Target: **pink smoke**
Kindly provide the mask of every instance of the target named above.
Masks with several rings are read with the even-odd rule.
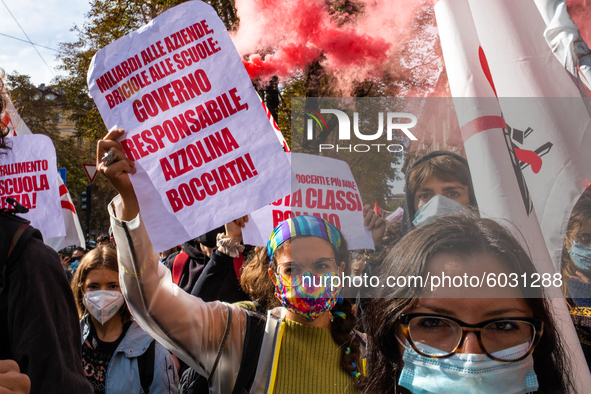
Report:
[[[301,71],[314,60],[321,59],[321,65],[334,76],[345,94],[351,83],[380,75],[384,70],[411,68],[402,63],[401,50],[411,37],[411,29],[417,8],[426,5],[428,0],[361,0],[354,3],[362,6],[362,12],[352,15],[346,12],[338,14],[331,5],[345,3],[337,0],[235,0],[236,7],[240,21],[239,28],[232,38],[244,60],[244,64],[251,78],[259,78],[263,81],[275,75],[282,79],[288,78]]]

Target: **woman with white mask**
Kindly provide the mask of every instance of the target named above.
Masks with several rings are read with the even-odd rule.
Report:
[[[571,392],[572,386],[565,354],[542,289],[531,286],[530,282],[523,286],[523,278],[535,278],[536,271],[527,253],[509,232],[493,220],[461,215],[453,215],[435,219],[412,231],[390,251],[382,266],[383,277],[413,277],[425,280],[427,284],[395,287],[373,294],[376,298],[366,300],[366,327],[371,357],[368,363],[369,374],[365,393],[457,394],[485,394],[562,393]],[[439,287],[431,287],[434,277],[450,282],[439,282]],[[485,281],[493,276],[499,281]],[[482,287],[478,283],[483,277],[485,282]]]
[[[120,289],[117,256],[116,251],[106,246],[99,246],[84,256],[71,284],[81,320],[82,342],[82,361],[86,376],[93,386],[95,394],[103,393],[116,394],[140,393],[151,394],[177,392],[178,379],[176,361],[172,355],[139,327],[130,314]]]

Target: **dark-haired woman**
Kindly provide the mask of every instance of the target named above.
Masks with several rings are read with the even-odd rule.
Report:
[[[123,274],[124,292],[135,317],[146,330],[208,380],[211,393],[232,393],[242,365],[257,363],[256,371],[248,385],[252,393],[356,393],[363,385],[361,354],[359,333],[353,330],[356,320],[351,311],[352,303],[339,297],[339,286],[331,287],[333,277],[349,274],[349,254],[345,240],[337,229],[326,221],[313,216],[300,216],[281,223],[271,235],[267,249],[270,263],[266,273],[282,306],[269,311],[262,343],[257,353],[243,361],[248,319],[247,312],[240,307],[219,302],[205,302],[180,290],[172,283],[170,273],[164,266],[160,265],[140,216],[138,202],[127,174],[135,172],[133,163],[126,159],[118,142],[114,141],[122,132],[115,130],[99,143],[97,151],[99,168],[121,194],[114,201],[115,207],[122,207],[118,216],[109,208]],[[235,256],[241,251],[239,235],[228,226],[225,234],[218,238],[217,252]],[[375,239],[380,239],[386,223],[367,208],[365,219],[367,229],[377,228]],[[119,158],[107,166],[99,160],[108,152]],[[328,284],[318,287],[318,279]]]
[[[467,393],[565,393],[571,390],[569,371],[562,346],[546,300],[537,288],[523,288],[511,278],[531,277],[536,271],[528,255],[507,230],[492,220],[463,216],[449,216],[436,219],[416,229],[400,241],[384,260],[384,277],[451,277],[470,278],[469,286],[455,281],[457,287],[437,288],[431,289],[430,285],[390,288],[367,303],[367,339],[371,346],[370,371],[366,393]],[[513,286],[498,287],[501,282],[479,286],[473,277],[482,278],[483,273],[492,274],[497,278],[507,278]]]
[[[174,358],[163,346],[157,343],[132,319],[120,289],[117,256],[115,250],[108,246],[100,245],[83,257],[71,284],[81,320],[82,342],[82,358],[84,370],[88,380],[93,386],[95,394],[121,394],[136,393],[167,394],[177,392],[178,378]]]
[[[563,282],[563,292],[568,301],[571,317],[575,326],[588,365],[591,365],[591,191],[586,191],[579,199],[573,209],[568,223],[562,252],[561,267]]]

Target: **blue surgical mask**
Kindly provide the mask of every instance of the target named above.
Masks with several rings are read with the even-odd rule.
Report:
[[[538,391],[538,380],[533,368],[533,358],[531,354],[523,360],[514,362],[502,362],[493,360],[485,354],[474,354],[458,353],[446,358],[435,359],[422,356],[408,346],[403,355],[404,366],[399,381],[399,385],[405,387],[414,394],[446,394],[450,393],[459,394],[522,394]],[[503,358],[510,354],[526,354],[529,345],[525,344],[498,352],[493,353],[494,357]],[[422,351],[428,355],[430,347],[420,344]]]
[[[465,206],[453,200],[438,194],[433,197],[424,205],[418,209],[414,216],[413,224],[416,228],[438,217],[444,216],[465,208]]]
[[[572,243],[571,250],[570,248],[569,253],[576,267],[580,269],[588,271],[591,270],[591,248],[590,248],[575,241],[571,241]]]

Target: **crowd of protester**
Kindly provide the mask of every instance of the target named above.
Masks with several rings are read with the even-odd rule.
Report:
[[[317,216],[297,216],[280,223],[269,236],[267,247],[243,245],[242,232],[248,217],[240,218],[172,249],[156,254],[145,228],[137,199],[128,175],[135,171],[116,140],[122,131],[114,130],[97,144],[97,167],[120,193],[108,207],[111,217],[111,233],[99,237],[94,250],[75,249],[70,257],[58,256],[42,243],[40,234],[10,213],[1,215],[2,228],[19,228],[19,237],[7,231],[15,248],[0,250],[8,259],[2,278],[6,298],[2,298],[0,389],[13,393],[330,393],[567,393],[574,389],[567,351],[543,291],[516,287],[504,290],[502,298],[494,289],[456,289],[450,293],[419,287],[363,288],[351,294],[338,286],[316,286],[305,279],[373,275],[381,278],[431,275],[532,274],[537,271],[529,256],[510,231],[493,220],[480,218],[467,161],[451,152],[432,152],[416,161],[406,175],[406,196],[402,221],[389,223],[366,204],[363,210],[363,225],[371,232],[375,249],[350,251],[345,237],[335,226]],[[591,193],[585,193],[575,206],[566,233],[562,259],[563,291],[588,362],[591,357]],[[116,158],[107,164],[100,159],[110,151]]]

